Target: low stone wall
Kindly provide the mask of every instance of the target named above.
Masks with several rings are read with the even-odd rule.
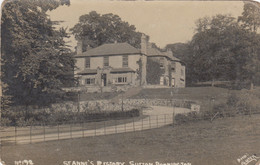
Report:
[[[28,108],[33,112],[45,111],[46,113],[57,112],[83,112],[91,114],[92,113],[116,111],[122,111],[122,100],[120,99],[116,102],[111,101],[113,100],[98,100],[90,101],[72,102],[68,102],[53,104],[49,107],[37,109],[38,108]],[[142,107],[157,106],[181,107],[191,109],[191,105],[195,103],[195,102],[187,100],[180,100],[174,99],[176,100],[166,99],[123,99],[123,111],[129,111],[133,109],[141,109]],[[14,108],[18,111],[19,109],[18,107]]]
[[[91,112],[112,111],[121,111],[122,109],[122,101],[120,98],[119,101],[115,103],[110,100],[104,100],[86,101],[82,101],[79,103],[71,102],[67,102],[60,104],[53,104],[51,109],[57,111],[67,111],[78,112],[76,111],[82,112],[86,112],[91,113]],[[175,100],[169,99],[124,99],[123,102],[123,109],[124,111],[128,111],[135,108],[138,108],[146,106],[167,106],[172,107],[172,106],[176,107],[180,107],[187,108],[191,109],[191,105],[195,103],[194,101],[185,100],[181,100],[173,99]]]
[[[176,107],[191,108],[191,104],[196,103],[193,101],[185,100],[169,99],[127,99],[123,101],[125,102],[125,103],[130,105],[147,106],[167,106],[172,107],[172,106]]]

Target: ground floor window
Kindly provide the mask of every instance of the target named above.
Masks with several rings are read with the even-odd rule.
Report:
[[[85,84],[88,85],[95,84],[95,78],[86,78],[85,80]]]
[[[126,83],[127,81],[127,77],[119,77],[115,78],[115,83]]]

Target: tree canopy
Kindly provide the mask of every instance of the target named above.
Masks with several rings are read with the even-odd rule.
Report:
[[[135,26],[131,25],[127,22],[123,21],[118,15],[111,14],[111,13],[102,15],[97,13],[96,11],[93,11],[88,14],[87,14],[80,16],[79,21],[74,27],[70,29],[75,36],[76,40],[82,40],[84,45],[86,46],[87,45],[93,48],[101,45],[105,43],[124,42],[126,42],[133,46],[137,48],[140,48],[141,37],[141,33],[137,32]]]
[[[259,13],[255,12],[253,13],[248,11],[248,6],[245,4],[243,15],[238,18],[233,17],[230,15],[223,15],[219,14],[212,17],[205,17],[197,20],[196,25],[195,34],[190,42],[182,45],[168,45],[168,48],[171,48],[187,65],[187,80],[192,82],[203,81],[212,81],[213,86],[215,80],[220,80],[243,81],[247,80],[253,83],[259,81],[257,77],[259,77],[260,42],[259,38],[260,36],[257,32],[258,24],[256,20],[254,21],[250,18],[258,18]]]
[[[68,81],[73,81],[71,76],[69,75],[73,68],[74,64],[71,52],[63,39],[68,36],[64,28],[57,30],[53,27],[53,22],[51,21],[46,13],[48,10],[52,10],[56,8],[60,5],[69,5],[69,1],[65,0],[51,0],[47,1],[37,0],[33,1],[27,0],[21,1],[7,1],[3,7],[2,11],[1,28],[1,43],[2,47],[1,78],[3,84],[6,84],[4,95],[11,96],[13,103],[26,105],[35,104],[41,105],[51,102],[62,95],[61,87]]]
[[[260,8],[259,4],[252,2],[245,2],[244,6],[244,10],[241,17],[240,15],[238,18],[239,23],[240,22],[242,22],[242,26],[246,29],[248,29],[255,32],[259,29],[260,25]]]

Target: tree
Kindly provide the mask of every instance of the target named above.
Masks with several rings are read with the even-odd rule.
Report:
[[[240,15],[238,18],[239,23],[240,22],[242,22],[242,26],[246,29],[249,29],[250,31],[257,32],[260,26],[260,8],[259,4],[258,4],[254,2],[245,2],[244,7],[244,9],[241,17]]]
[[[89,46],[93,48],[101,45],[105,43],[123,42],[127,42],[131,45],[137,48],[140,48],[141,37],[141,33],[137,32],[136,33],[136,29],[134,25],[129,25],[129,23],[122,20],[121,19],[118,15],[110,14],[99,15],[96,11],[93,11],[88,14],[87,14],[80,16],[79,21],[74,27],[70,29],[75,36],[76,40],[82,40],[83,42],[83,48]]]
[[[69,1],[65,0],[51,0],[47,1],[37,0],[33,1],[27,0],[20,1],[7,1],[3,7],[2,12],[1,26],[2,46],[1,78],[4,85],[5,83],[7,87],[4,91],[4,95],[11,96],[13,104],[27,105],[38,105],[47,104],[56,100],[63,95],[63,91],[61,89],[64,83],[72,79],[69,75],[74,65],[71,51],[66,44],[63,39],[68,36],[64,28],[57,30],[52,26],[56,23],[49,19],[46,13],[48,10],[52,10],[56,8],[60,5],[69,5]]]
[[[242,23],[241,26],[246,30],[248,30],[248,36],[251,36],[248,39],[247,46],[247,50],[246,48],[247,54],[246,63],[244,67],[247,79],[251,82],[251,89],[253,89],[254,83],[259,83],[260,67],[259,69],[260,59],[260,54],[259,50],[260,46],[259,41],[259,34],[257,34],[258,30],[260,27],[260,8],[259,4],[252,2],[245,2],[244,6],[244,10],[242,14],[243,15],[238,18],[238,21]]]
[[[212,81],[212,86],[214,86],[214,81],[218,79],[221,80],[230,80],[235,79],[237,75],[236,70],[232,68],[236,63],[237,54],[235,53],[240,50],[239,46],[241,42],[239,41],[241,34],[246,33],[240,27],[237,22],[235,18],[229,15],[217,15],[210,18],[206,17],[198,20],[196,23],[196,32],[192,39],[191,44],[193,55],[193,72],[197,77],[198,81]]]

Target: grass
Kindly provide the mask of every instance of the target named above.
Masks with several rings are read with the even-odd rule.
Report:
[[[200,101],[203,100],[207,99],[216,98],[226,97],[229,92],[230,92],[228,89],[215,87],[188,87],[186,88],[166,88],[148,89],[144,89],[138,94],[132,97],[133,98],[147,98],[147,99],[151,98],[172,99],[170,98],[177,99],[196,100]]]
[[[102,93],[81,93],[80,96],[80,101],[89,101],[100,100],[111,99],[117,96],[118,95],[120,94],[117,92],[104,92]]]
[[[212,87],[188,87],[184,88],[164,88],[152,89],[146,88],[148,89],[142,89],[142,91],[138,94],[132,97],[136,99],[141,98],[154,99],[158,98],[159,99],[177,99],[194,101],[199,103],[202,111],[206,111],[211,110],[214,105],[221,104],[225,103],[230,93],[234,92],[238,92],[239,91],[224,89],[226,88]]]
[[[3,146],[1,151],[2,159],[8,164],[14,164],[14,160],[20,160],[29,159],[38,165],[53,164],[51,165],[62,164],[62,162],[67,160],[82,161],[117,161],[153,162],[157,161],[166,163],[175,162],[189,162],[193,165],[237,165],[237,159],[247,153],[251,155],[255,154],[260,157],[260,124],[259,115],[255,115],[251,117],[247,116],[241,116],[230,118],[218,119],[211,123],[207,121],[200,121],[181,125],[173,127],[168,126],[158,129],[154,129],[141,132],[129,133],[103,136],[92,138],[85,138],[41,143],[28,145]]]

